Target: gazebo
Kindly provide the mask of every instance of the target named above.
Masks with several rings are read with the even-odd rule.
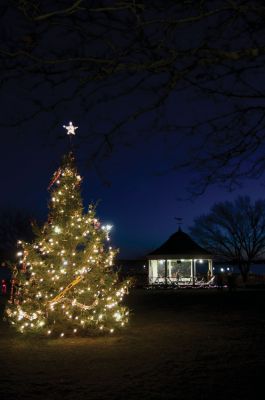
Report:
[[[211,253],[200,246],[187,234],[179,228],[177,232],[170,236],[168,240],[158,248],[147,255],[149,266],[149,285],[175,285],[179,286],[184,285],[196,285],[199,281],[197,271],[199,268],[198,264],[207,264],[207,279],[210,280],[213,275],[212,262],[213,257]]]

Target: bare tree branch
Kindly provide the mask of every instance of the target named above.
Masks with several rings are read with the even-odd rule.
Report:
[[[209,214],[198,217],[195,221],[194,225],[191,229],[192,235],[204,246],[214,253],[220,260],[236,263],[240,269],[243,279],[246,280],[251,264],[255,261],[264,256],[265,252],[265,200],[259,200],[251,204],[250,197],[239,197],[233,202],[216,203],[212,208]]]
[[[146,114],[157,126],[149,129],[161,133],[171,135],[175,132],[177,151],[180,141],[186,141],[187,149],[181,153],[188,157],[180,162],[172,161],[172,170],[187,166],[197,171],[196,185],[191,188],[192,193],[201,193],[212,183],[225,184],[231,189],[240,182],[244,174],[251,178],[262,175],[265,167],[264,152],[265,127],[263,102],[265,89],[263,80],[265,61],[265,28],[264,23],[265,9],[263,1],[200,0],[180,1],[169,0],[148,2],[143,0],[106,1],[62,0],[55,3],[51,1],[17,0],[12,2],[5,0],[0,5],[1,25],[0,66],[2,95],[10,101],[9,110],[19,106],[19,100],[26,109],[25,114],[18,112],[17,117],[5,115],[5,119],[0,120],[0,126],[17,126],[56,109],[58,117],[74,106],[80,109],[80,114],[91,113],[99,122],[94,131],[101,131],[101,143],[91,150],[91,160],[99,155],[115,147],[115,140],[126,135],[129,143],[130,139],[127,127],[138,119],[144,121]],[[163,121],[159,121],[162,108],[172,109],[172,103],[183,102],[195,104],[201,113],[185,115],[173,112]],[[113,121],[112,126],[101,128],[102,119],[97,117],[103,104],[109,108],[107,119]],[[27,103],[23,97],[9,100],[10,88],[22,88],[29,93]],[[91,132],[87,135],[93,137],[96,132]]]

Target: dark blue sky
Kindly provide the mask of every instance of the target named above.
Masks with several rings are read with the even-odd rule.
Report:
[[[256,162],[259,152],[263,172],[264,136],[264,81],[263,20],[256,8],[238,8],[220,4],[220,13],[215,12],[216,2],[191,3],[182,8],[175,1],[165,8],[146,2],[144,9],[136,12],[132,6],[118,13],[91,12],[89,4],[75,13],[52,13],[52,18],[37,19],[34,15],[56,10],[54,3],[47,1],[38,10],[28,2],[24,11],[12,3],[3,7],[3,19],[0,29],[4,40],[2,56],[2,84],[0,94],[0,116],[1,136],[0,157],[1,189],[0,208],[23,208],[43,217],[47,217],[48,184],[63,155],[67,150],[67,137],[62,127],[71,120],[80,127],[77,132],[77,165],[83,177],[83,195],[85,204],[99,200],[98,213],[101,220],[114,225],[112,238],[114,245],[120,248],[122,258],[142,256],[161,244],[178,227],[174,217],[183,217],[183,229],[187,231],[195,217],[208,212],[215,202],[234,199],[237,195],[247,194],[254,199],[262,198],[264,193],[263,178],[258,181],[245,181],[242,188],[230,193],[214,185],[192,202],[177,199],[189,197],[185,189],[192,178],[197,179],[196,171],[189,172],[172,168],[176,163],[193,158],[197,149],[202,157],[214,154],[219,161],[216,168],[222,165],[224,152],[245,158],[247,166],[252,157]],[[106,159],[98,151],[92,164],[88,162],[101,140],[126,118],[130,122],[120,125],[119,137],[111,134],[113,150]],[[215,139],[212,144],[205,142],[202,147],[199,139],[208,135]],[[193,136],[187,136],[184,127],[197,125]],[[186,17],[196,15],[193,22],[182,23]],[[224,113],[230,115],[221,120],[215,118]],[[172,25],[172,16],[182,22]],[[143,110],[150,112],[137,119]],[[243,136],[243,147],[237,148]],[[208,10],[214,10],[213,17],[209,16]]]
[[[180,201],[178,197],[188,197],[185,188],[193,173],[171,171],[160,174],[156,173],[162,171],[170,165],[168,161],[172,155],[163,140],[159,136],[144,140],[139,140],[131,147],[116,147],[110,157],[98,161],[101,176],[92,168],[85,165],[87,150],[85,146],[77,150],[76,154],[78,168],[83,177],[82,190],[85,205],[92,201],[99,200],[98,215],[102,222],[113,224],[112,243],[120,249],[120,257],[136,257],[143,256],[166,240],[177,228],[177,224],[173,217],[183,217],[183,229],[187,231],[195,217],[208,212],[211,206],[218,201],[230,200],[240,194],[248,194],[254,199],[263,197],[264,189],[260,181],[245,182],[243,188],[234,192],[230,193],[219,187],[212,187],[203,195],[192,201]],[[57,140],[50,140],[49,134],[38,134],[38,119],[32,123],[30,130],[18,132],[11,129],[2,130],[1,137],[0,169],[2,186],[0,202],[1,209],[7,207],[27,210],[46,218],[49,195],[47,188],[52,174],[59,165],[62,155],[68,150],[68,138],[60,124],[57,129],[57,133],[65,135],[65,139]],[[74,121],[79,127],[77,135],[88,130],[87,121]],[[61,125],[68,123],[71,118],[67,115]]]

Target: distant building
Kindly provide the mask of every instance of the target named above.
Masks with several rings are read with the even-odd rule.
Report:
[[[157,249],[148,254],[148,280],[150,285],[195,285],[204,277],[204,280],[210,280],[213,275],[213,271],[212,262],[213,256],[211,253],[200,246],[187,234],[179,228],[177,232],[170,236],[168,240]],[[203,275],[200,271],[201,264],[206,268]]]

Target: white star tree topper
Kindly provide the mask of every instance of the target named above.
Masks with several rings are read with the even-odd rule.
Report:
[[[64,125],[63,124],[63,129],[64,127],[67,131],[67,135],[73,135],[77,134],[75,132],[75,130],[79,128],[77,126],[75,127],[71,121],[70,121],[68,126]]]

